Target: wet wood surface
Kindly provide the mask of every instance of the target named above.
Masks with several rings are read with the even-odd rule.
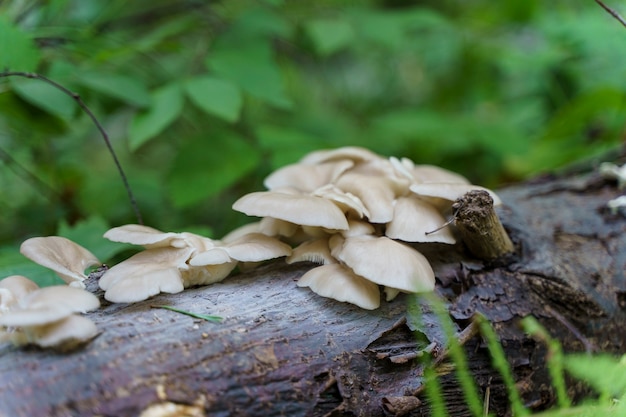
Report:
[[[417,299],[403,295],[372,312],[317,296],[305,288],[298,288],[295,283],[312,265],[287,265],[278,260],[253,271],[230,277],[221,283],[172,295],[161,295],[134,305],[103,303],[102,309],[86,315],[95,321],[102,333],[81,350],[64,354],[30,348],[0,347],[0,417],[76,416],[146,416],[167,404],[185,405],[188,416],[336,416],[428,415],[428,402],[421,393],[423,367],[418,354],[426,349],[434,355],[445,351],[444,337],[432,312]],[[534,314],[553,336],[561,340],[566,350],[622,352],[626,343],[626,232],[626,217],[606,210],[606,202],[621,194],[615,184],[591,174],[510,187],[497,191],[505,204],[498,212],[516,247],[516,255],[502,264],[486,264],[471,257],[462,245],[419,247],[433,264],[437,278],[437,292],[448,302],[449,312],[460,331],[468,327],[476,311],[486,316],[496,328],[527,406],[532,409],[548,408],[554,400],[545,366],[545,346],[524,334],[519,327],[520,317]],[[478,334],[465,343],[470,368],[483,395],[489,390],[489,410],[498,415],[508,414],[506,393],[498,374],[491,368],[489,354]],[[469,415],[452,372],[441,377],[449,412],[456,416]],[[221,324],[204,321],[152,306],[168,305],[197,313],[223,316]],[[420,325],[409,307],[422,309]]]

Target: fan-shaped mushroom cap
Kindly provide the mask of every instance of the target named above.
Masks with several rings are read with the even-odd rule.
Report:
[[[409,187],[411,191],[421,197],[429,197],[442,199],[448,202],[454,202],[454,201],[468,192],[474,190],[483,190],[489,193],[493,200],[495,205],[500,205],[502,200],[491,190],[476,185],[456,183],[420,183],[418,184],[413,184]]]
[[[221,242],[227,244],[239,238],[244,235],[251,233],[261,233],[260,226],[260,221],[256,222],[252,222],[236,228],[231,231],[225,235],[220,239]],[[272,234],[266,233],[265,234],[272,236]]]
[[[259,233],[250,233],[240,237],[232,242],[195,255],[189,260],[189,265],[196,266],[225,263],[233,260],[247,262],[257,262],[289,255],[292,251],[290,246],[272,237]]]
[[[353,172],[347,172],[337,180],[336,186],[345,192],[353,194],[360,199],[370,214],[368,218],[373,223],[386,223],[392,220],[393,216],[393,202],[396,196],[404,194],[408,189],[408,180],[405,187],[389,177],[381,176],[366,175]]]
[[[352,219],[348,220],[349,225],[349,229],[345,231],[340,232],[343,237],[359,236],[366,235],[372,235],[376,233],[376,228],[371,224],[369,222]]]
[[[452,183],[465,184],[469,185],[470,183],[466,178],[456,173],[437,166],[422,164],[420,165],[416,165],[412,168],[411,172],[415,180],[422,183]]]
[[[380,305],[380,292],[377,285],[370,281],[353,273],[352,271],[340,264],[329,264],[313,268],[302,276],[296,284],[301,287],[308,287],[313,291],[319,295],[339,301],[352,303],[362,308],[370,310],[377,309]]]
[[[23,276],[17,275],[13,275],[0,280],[0,314],[7,311],[21,299],[30,293],[38,289],[39,287],[36,283]]]
[[[112,241],[117,242],[129,243],[135,245],[140,245],[149,248],[164,247],[171,246],[171,242],[182,237],[180,234],[172,232],[163,232],[148,226],[133,224],[128,224],[121,226],[112,228],[105,233],[104,237]]]
[[[328,237],[306,241],[304,242],[294,249],[291,255],[285,260],[289,264],[299,262],[312,262],[320,264],[327,264],[338,263],[331,255],[329,247]]]
[[[334,238],[339,235],[335,235],[330,243],[331,255],[349,267],[358,275],[378,284],[395,288],[411,293],[433,291],[435,282],[434,273],[427,259],[421,254],[412,248],[386,237],[361,236],[349,237],[344,240]]]
[[[42,288],[32,291],[18,301],[17,305],[7,312],[0,316],[0,326],[22,327],[43,325],[57,321],[77,312],[83,312],[94,310],[98,308],[100,304],[98,298],[89,292],[85,290],[78,288],[61,285]]]
[[[255,262],[267,260],[290,255],[292,251],[290,246],[272,237],[259,233],[250,233],[224,246],[225,249],[232,259],[244,262]]]
[[[332,201],[346,214],[351,213],[355,214],[358,218],[369,217],[370,213],[359,198],[349,192],[345,192],[333,184],[328,184],[313,191],[312,195],[322,197]]]
[[[275,171],[265,179],[264,183],[265,187],[271,190],[284,187],[292,187],[297,189],[302,192],[311,192],[320,187],[332,182],[342,173],[353,166],[355,162],[348,160],[341,160],[314,164],[308,164],[300,163],[288,165]]]
[[[103,275],[99,282],[99,287],[105,291],[105,299],[114,302],[135,302],[144,300],[161,292],[172,293],[181,292],[184,288],[180,270],[187,268],[186,262],[195,250],[193,247],[177,248],[167,247],[150,249],[143,251],[112,267]]]
[[[71,349],[77,345],[85,342],[96,336],[98,332],[96,325],[90,320],[84,317],[76,315],[71,315],[63,319],[46,325],[28,327],[23,329],[23,333],[25,334],[27,343],[33,343],[42,347],[52,347],[63,350]]]
[[[315,196],[301,194],[297,195],[274,191],[265,191],[263,192],[253,192],[242,197],[233,204],[233,209],[244,213],[250,216],[269,217],[283,220],[300,225],[317,226],[337,230],[345,230],[348,226],[345,216],[341,210],[329,200]]]
[[[184,287],[186,288],[198,285],[207,285],[219,282],[225,279],[230,273],[237,266],[238,262],[236,261],[233,261],[224,263],[212,265],[193,266],[186,269],[182,269],[180,272]]]
[[[397,239],[408,242],[437,242],[450,244],[454,244],[455,240],[449,228],[443,228],[433,233],[429,233],[441,227],[446,221],[445,219],[433,205],[416,197],[400,197],[395,202],[393,220],[387,224],[385,235],[393,239]]]
[[[338,160],[351,160],[356,162],[365,161],[376,159],[380,159],[381,157],[375,153],[365,148],[359,147],[347,146],[344,147],[333,149],[320,150],[312,152],[304,156],[299,162],[302,164],[317,164],[329,161]]]
[[[298,232],[299,225],[284,220],[278,219],[271,217],[264,217],[260,220],[258,231],[269,236],[278,236],[291,237]]]
[[[91,266],[102,264],[91,252],[79,245],[66,238],[55,236],[48,237],[37,237],[28,239],[21,244],[20,251],[23,255],[35,262],[54,271],[58,275],[68,284],[84,288],[82,281],[87,278],[84,271]]]

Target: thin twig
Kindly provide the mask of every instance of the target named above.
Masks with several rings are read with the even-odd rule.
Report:
[[[625,27],[626,27],[626,20],[625,20],[613,9],[607,6],[600,0],[596,0],[594,1],[598,4],[606,11],[617,20]]]
[[[79,94],[75,93],[58,83],[42,75],[35,73],[16,71],[5,71],[0,73],[0,77],[17,76],[32,79],[36,79],[47,83],[65,94],[74,100],[79,106],[90,118],[101,134],[118,170],[129,198],[132,207],[139,224],[143,224],[143,220],[136,201],[127,178],[124,172],[110,141],[108,135],[98,120],[81,98]]]

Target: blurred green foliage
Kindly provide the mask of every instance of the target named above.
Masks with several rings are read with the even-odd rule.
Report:
[[[0,3],[0,68],[15,71],[36,71],[80,94],[109,133],[148,225],[164,230],[206,230],[217,238],[248,219],[230,209],[232,202],[245,193],[262,188],[262,179],[273,169],[296,160],[311,150],[348,145],[364,146],[384,155],[406,156],[419,163],[439,164],[464,174],[476,183],[494,187],[607,151],[621,145],[626,114],[626,30],[592,1],[428,1],[395,0],[343,1],[231,0],[227,1],[18,0]],[[0,79],[0,242],[16,244],[28,236],[71,233],[73,224],[86,219],[99,234],[109,226],[136,222],[121,181],[97,129],[74,101],[39,80],[12,77]]]

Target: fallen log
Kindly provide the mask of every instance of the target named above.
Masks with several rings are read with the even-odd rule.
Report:
[[[428,400],[422,396],[423,364],[419,357],[427,354],[444,363],[446,341],[435,314],[419,298],[403,295],[371,312],[321,297],[294,283],[312,264],[290,265],[278,260],[216,284],[128,305],[106,303],[95,281],[87,285],[101,297],[104,307],[87,315],[97,324],[102,334],[83,348],[67,354],[32,348],[0,347],[0,416],[230,416],[430,415]],[[593,173],[518,185],[498,191],[504,203],[499,215],[514,244],[516,253],[502,262],[482,262],[471,256],[463,244],[418,246],[435,267],[438,294],[443,298],[463,340],[471,371],[491,413],[501,416],[509,413],[506,392],[499,374],[491,367],[489,354],[482,340],[472,328],[472,316],[481,312],[496,329],[527,407],[536,410],[548,408],[555,400],[545,362],[545,346],[522,332],[518,320],[532,313],[568,351],[622,352],[626,343],[626,232],[625,216],[607,210],[606,203],[619,195],[616,185]],[[440,372],[447,407],[453,416],[470,415],[452,372]],[[196,313],[222,316],[221,324],[200,320],[153,306],[167,305]],[[574,384],[569,387],[571,396],[581,395],[584,389]]]

